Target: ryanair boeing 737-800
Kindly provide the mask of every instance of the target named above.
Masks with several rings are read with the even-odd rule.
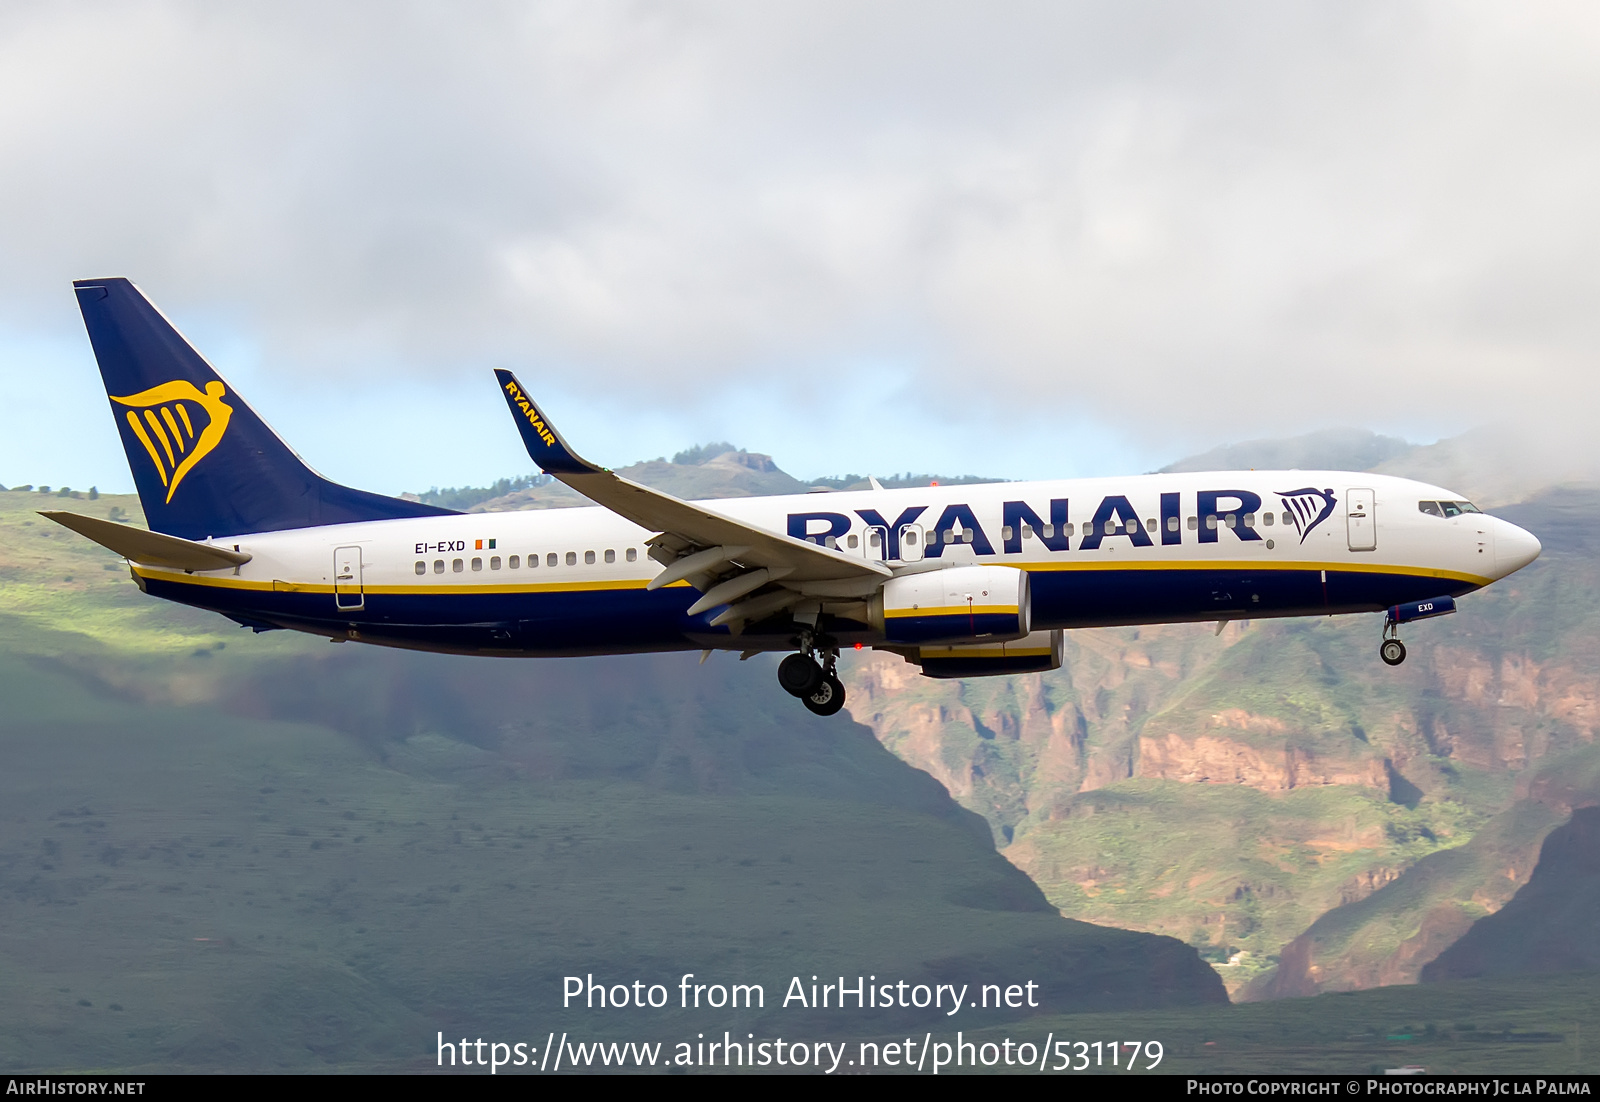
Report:
[[[498,386],[537,466],[595,503],[596,507],[469,515],[337,485],[306,467],[131,283],[119,278],[76,282],[77,297],[149,524],[149,531],[63,511],[43,514],[126,557],[135,583],[148,594],[218,612],[254,630],[292,629],[345,640],[462,654],[535,657],[690,649],[791,652],[777,667],[780,685],[817,714],[835,714],[845,697],[834,667],[841,648],[866,646],[898,653],[935,678],[1046,671],[1060,666],[1062,631],[1081,627],[1384,612],[1381,659],[1395,666],[1405,659],[1399,624],[1455,611],[1455,600],[1532,562],[1541,551],[1534,536],[1439,487],[1389,476],[1331,471],[1239,471],[884,490],[689,502],[620,477],[574,453],[513,374],[497,370]]]

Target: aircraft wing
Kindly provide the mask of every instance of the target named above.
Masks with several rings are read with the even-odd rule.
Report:
[[[496,370],[496,375],[528,451],[539,468],[596,503],[645,528],[660,533],[651,543],[651,555],[668,568],[650,584],[654,587],[684,578],[707,592],[690,614],[738,599],[780,579],[798,602],[804,589],[831,596],[866,596],[893,574],[886,566],[742,521],[619,476],[575,454],[510,371]],[[746,601],[752,614],[769,606],[772,613],[783,607],[771,594]],[[728,623],[740,617],[723,615],[714,622]]]
[[[40,515],[79,533],[132,561],[152,566],[160,566],[193,571],[232,568],[250,561],[252,555],[66,511],[42,511]]]

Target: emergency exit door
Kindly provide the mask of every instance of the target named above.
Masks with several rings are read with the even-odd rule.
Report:
[[[887,528],[882,526],[867,526],[861,536],[863,557],[870,561],[884,561],[887,556]]]
[[[1376,547],[1374,490],[1353,488],[1346,492],[1348,544],[1350,551],[1373,551]]]
[[[337,548],[335,553],[334,590],[337,610],[356,610],[364,607],[364,594],[362,586],[362,566],[361,549],[357,546]]]
[[[900,527],[897,532],[900,559],[904,562],[915,562],[924,559],[924,549],[925,533],[922,525],[908,524]]]

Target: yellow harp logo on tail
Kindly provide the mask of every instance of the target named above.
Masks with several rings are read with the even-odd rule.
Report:
[[[125,414],[128,425],[150,456],[167,490],[166,500],[169,504],[178,486],[187,474],[221,441],[231,417],[232,407],[222,401],[226,387],[219,381],[207,382],[204,393],[189,381],[179,380],[159,385],[130,396],[111,396],[112,402],[131,407]],[[195,424],[201,412],[205,415],[203,424]]]

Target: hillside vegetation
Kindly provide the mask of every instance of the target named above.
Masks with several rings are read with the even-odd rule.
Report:
[[[771,666],[677,655],[529,662],[422,655],[242,629],[223,619],[145,598],[116,558],[33,513],[58,501],[0,492],[0,864],[0,1066],[10,1070],[85,1068],[205,1069],[418,1068],[432,1065],[436,1033],[532,1040],[570,1029],[587,1038],[670,1039],[728,1029],[773,1033],[828,1029],[835,1036],[921,1025],[927,1013],[815,1015],[777,1008],[791,976],[868,974],[953,982],[1040,982],[1043,1012],[1224,1002],[1216,976],[1181,942],[1066,920],[994,849],[988,827],[927,777],[890,756],[862,726],[774,706]],[[765,986],[766,1008],[674,1013],[561,1010],[563,976],[676,984],[680,975]],[[108,497],[73,507],[138,515],[133,498]]]
[[[885,654],[846,657],[852,724],[818,722],[777,701],[764,663],[667,657],[538,663],[441,659],[238,631],[224,620],[151,603],[128,584],[120,561],[30,514],[40,495],[0,492],[0,680],[18,707],[1,726],[12,759],[0,807],[19,807],[2,847],[4,967],[27,994],[0,1035],[7,1067],[62,1036],[120,1066],[143,1050],[95,980],[150,952],[134,989],[154,1001],[163,1052],[192,1065],[401,1066],[410,1058],[391,1038],[440,1023],[552,1021],[526,997],[576,958],[589,970],[685,966],[773,976],[816,967],[1010,969],[1018,960],[1055,962],[1061,1000],[1208,1002],[1218,991],[1192,969],[1198,949],[1238,999],[1267,999],[1413,983],[1421,976],[1493,975],[1512,941],[1547,936],[1530,917],[1573,904],[1591,881],[1549,873],[1530,884],[1546,841],[1576,809],[1600,803],[1600,576],[1600,490],[1574,485],[1527,494],[1528,477],[1502,468],[1493,477],[1517,503],[1498,510],[1545,540],[1539,563],[1463,603],[1459,615],[1410,629],[1411,659],[1397,670],[1376,661],[1377,617],[1099,630],[1069,633],[1063,670],[1023,677],[937,683]],[[1562,980],[1500,978],[1296,1001],[1282,1020],[1245,1007],[1062,1019],[1063,1028],[1158,1028],[1181,1040],[1169,1070],[1324,1067],[1444,1060],[1437,1070],[1523,1067],[1578,1048],[1595,1008]],[[750,452],[627,468],[625,473],[690,497],[789,491],[800,484]],[[1332,467],[1371,457],[1400,474],[1409,454],[1468,494],[1472,451],[1447,442],[1398,454],[1391,441],[1335,434],[1306,447]],[[476,501],[478,510],[559,506],[559,483]],[[327,1046],[298,1047],[312,1020],[378,1023]],[[259,1049],[240,1057],[227,1038],[270,1008]],[[1235,466],[1298,452],[1283,441],[1228,453]],[[205,953],[246,949],[261,955],[207,970]],[[105,497],[93,507],[138,516],[133,499]],[[939,786],[880,755],[868,733]],[[1171,936],[1142,941],[1082,921]],[[52,936],[14,933],[48,913]],[[1032,885],[996,860],[985,832]],[[1533,903],[1507,907],[1525,884]]]

